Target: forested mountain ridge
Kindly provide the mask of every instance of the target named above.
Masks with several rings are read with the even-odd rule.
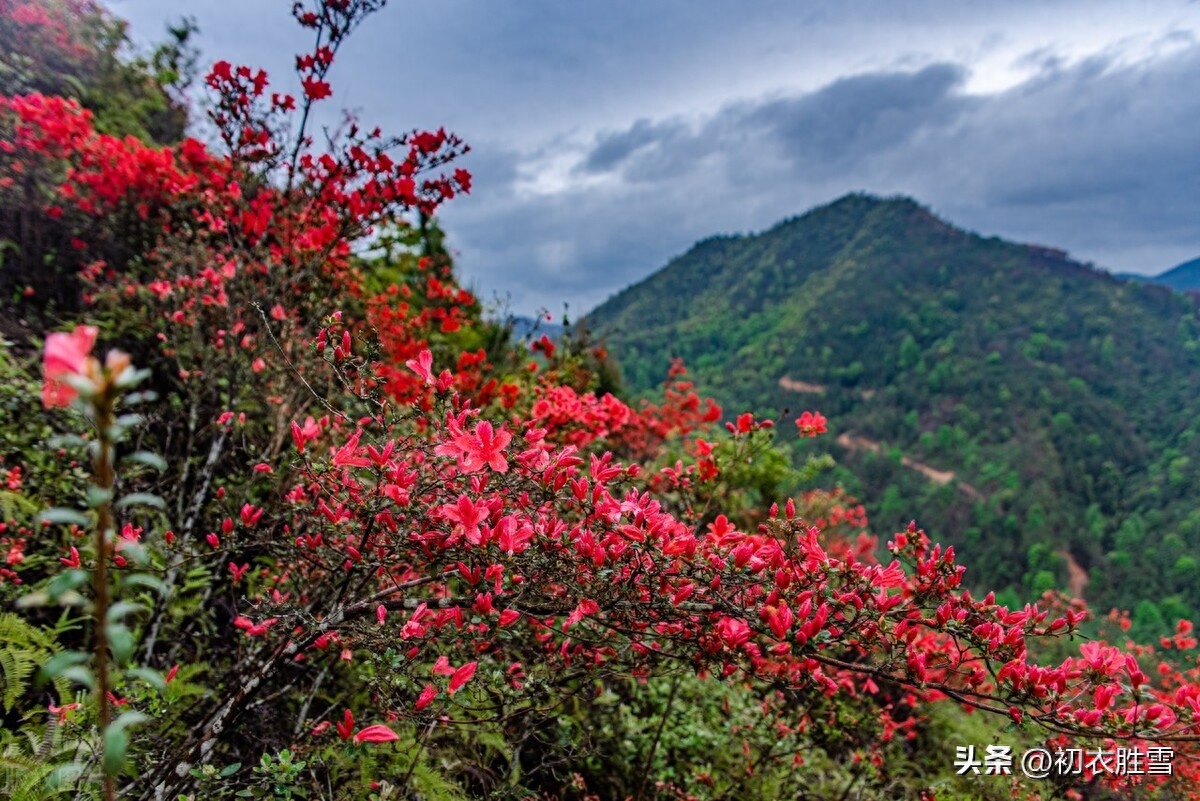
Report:
[[[1189,291],[1200,290],[1200,257],[1181,264],[1151,279],[1156,283],[1169,287],[1178,291]]]
[[[1061,251],[978,236],[949,225],[912,200],[850,195],[757,235],[715,237],[701,242],[648,279],[617,294],[590,314],[586,323],[608,343],[631,389],[650,393],[672,356],[684,358],[702,390],[712,393],[731,414],[752,409],[764,415],[818,408],[829,417],[833,452],[843,467],[834,477],[862,496],[880,530],[902,524],[907,511],[918,508],[935,539],[970,547],[970,584],[1007,586],[1025,595],[1053,587],[1083,587],[1079,567],[1088,572],[1087,597],[1098,608],[1115,605],[1136,610],[1135,623],[1150,634],[1166,618],[1200,608],[1200,516],[1194,504],[1200,461],[1200,321],[1194,301],[1161,287],[1122,281],[1071,260]],[[796,444],[797,455],[831,444]]]
[[[1200,257],[1177,265],[1156,275],[1146,275],[1130,273],[1117,273],[1116,277],[1131,281],[1161,285],[1180,292],[1200,291]]]

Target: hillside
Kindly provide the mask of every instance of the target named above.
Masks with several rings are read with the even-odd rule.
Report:
[[[1200,257],[1183,263],[1156,275],[1146,275],[1131,273],[1116,273],[1115,277],[1123,280],[1165,286],[1178,292],[1200,291]]]
[[[441,128],[389,134],[324,129],[319,102],[350,96],[334,84],[350,33],[376,25],[383,1],[313,0],[292,5],[297,30],[263,29],[304,45],[282,87],[256,67],[218,60],[204,74],[209,122],[186,126],[193,22],[180,23],[168,44],[145,56],[98,0],[0,0],[0,655],[0,799],[418,799],[712,801],[757,798],[983,801],[1050,796],[1092,801],[1200,798],[1200,637],[1183,621],[1159,650],[1124,644],[1123,620],[1093,627],[1082,611],[1051,604],[1024,612],[960,586],[961,563],[920,534],[896,539],[898,563],[874,559],[861,508],[839,492],[808,491],[780,508],[768,504],[835,463],[826,457],[789,472],[794,440],[775,447],[759,426],[724,434],[719,415],[676,370],[660,405],[622,403],[614,366],[569,318],[485,318],[485,303],[459,282],[437,211],[473,187],[462,140]],[[675,300],[655,354],[628,363],[642,376],[684,336],[713,386],[736,363],[727,391],[754,403],[817,402],[842,423],[826,441],[846,459],[840,476],[893,517],[915,497],[967,502],[961,522],[941,500],[929,517],[944,530],[985,532],[989,545],[961,555],[968,564],[1003,565],[994,517],[1010,514],[1034,534],[1079,512],[1062,502],[1035,513],[1016,484],[1049,469],[1031,371],[1049,372],[1068,446],[1081,428],[1107,437],[1089,458],[1130,452],[1096,488],[1096,555],[1133,572],[1145,546],[1188,548],[1160,519],[1103,541],[1128,505],[1121,471],[1179,436],[1192,386],[1153,387],[1160,411],[1126,385],[1195,374],[1193,325],[1182,295],[1076,293],[1085,327],[1104,317],[1101,351],[1117,381],[1070,384],[1075,331],[1007,329],[1019,304],[1060,311],[1067,289],[1048,299],[1021,275],[1059,257],[971,239],[910,204],[858,197],[757,238],[709,243],[722,252],[673,265],[692,297]],[[1065,546],[1036,551],[1031,581],[1087,589],[1092,577]],[[1193,474],[1187,448],[1172,455],[1170,509],[1185,509]],[[970,370],[1017,362],[1028,385],[989,384]],[[631,292],[626,330],[656,317],[661,301]],[[537,252],[537,219],[507,229],[513,252]],[[1135,630],[1184,608],[1179,601],[1142,604]],[[1011,398],[1000,421],[970,410],[996,404],[997,387]],[[168,145],[171,120],[206,137]],[[543,292],[533,261],[513,283]],[[1072,477],[1086,467],[1072,450],[1057,469]],[[1148,328],[1149,315],[1179,323],[1172,331]],[[72,94],[4,95],[17,87]],[[896,349],[885,331],[914,332]],[[253,33],[257,14],[230,21]],[[1178,559],[1172,582],[1195,570]]]
[[[1094,606],[1135,609],[1135,624],[1149,634],[1164,619],[1200,608],[1200,517],[1194,498],[1200,475],[1200,325],[1193,301],[1158,286],[1121,281],[1072,261],[1061,251],[977,236],[940,220],[912,200],[850,195],[757,235],[715,237],[699,243],[655,274],[604,302],[587,320],[618,360],[629,388],[650,394],[673,356],[683,357],[702,389],[713,394],[730,414],[749,409],[772,415],[818,408],[830,418],[830,437],[793,445],[798,458],[821,448],[830,450],[843,466],[833,478],[864,498],[878,530],[901,525],[914,513],[935,538],[968,548],[970,585],[1006,587],[1024,597],[1051,587],[1081,589]]]
[[[1200,290],[1200,257],[1181,264],[1153,278],[1153,282],[1169,287],[1178,291],[1187,291]]]

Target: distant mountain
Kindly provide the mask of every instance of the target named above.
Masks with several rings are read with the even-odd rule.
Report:
[[[541,317],[511,316],[504,323],[511,327],[513,339],[517,341],[537,339],[544,335],[553,341],[560,339],[566,330],[562,324],[550,322]]]
[[[1200,290],[1200,257],[1181,264],[1151,279],[1156,283],[1167,286],[1178,291],[1191,291]]]
[[[1117,273],[1114,277],[1124,280],[1162,285],[1179,292],[1192,291],[1200,291],[1200,258],[1180,264],[1158,275],[1147,275],[1131,273]]]
[[[885,534],[914,516],[936,539],[962,546],[970,584],[1007,586],[1026,597],[1052,586],[1082,592],[1104,612],[1113,604],[1132,609],[1139,624],[1152,631],[1163,618],[1200,610],[1200,321],[1192,299],[1155,285],[1124,282],[1071,260],[1060,250],[987,238],[955,228],[911,200],[851,195],[754,236],[719,236],[702,241],[655,274],[604,302],[585,321],[619,360],[627,386],[652,393],[675,355],[683,357],[700,387],[716,396],[730,415],[751,409],[770,416],[817,408],[830,418],[830,437],[791,443],[798,456],[830,449],[843,466],[835,477],[866,502],[877,530]]]

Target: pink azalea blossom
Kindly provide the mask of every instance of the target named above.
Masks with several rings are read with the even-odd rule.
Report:
[[[80,325],[70,333],[52,333],[46,337],[44,357],[44,382],[42,392],[43,403],[47,408],[68,407],[77,395],[76,390],[63,380],[69,376],[86,376],[90,372],[91,352],[98,334],[98,329],[93,326]]]

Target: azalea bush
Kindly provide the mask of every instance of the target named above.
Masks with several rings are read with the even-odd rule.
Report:
[[[352,120],[328,143],[310,133],[314,107],[335,97],[330,71],[347,37],[383,0],[318,0],[292,9],[314,46],[297,57],[296,95],[274,87],[264,71],[218,60],[205,76],[215,138],[163,146],[99,131],[95,116],[73,99],[34,93],[0,97],[0,207],[10,210],[6,239],[29,216],[54,221],[54,238],[22,242],[22,263],[47,267],[23,273],[13,300],[71,333],[9,332],[0,366],[22,391],[1,390],[4,434],[0,589],[7,611],[0,778],[15,794],[147,798],[294,797],[720,797],[795,793],[800,786],[887,796],[1094,794],[1101,785],[1149,796],[1193,793],[1200,690],[1190,626],[1153,649],[1077,641],[1088,611],[1060,601],[1011,609],[963,590],[964,567],[914,525],[878,541],[856,501],[838,493],[782,494],[824,466],[816,461],[796,475],[772,442],[776,422],[807,438],[825,434],[826,419],[812,410],[789,422],[725,415],[673,366],[658,403],[624,401],[606,390],[604,351],[582,341],[512,344],[456,279],[431,215],[471,184],[461,140],[442,130],[388,135]],[[1124,776],[1093,769],[1057,782],[1009,779],[973,785],[949,769],[955,749],[938,740],[950,708],[1007,726],[1012,743],[1176,750],[1173,775]],[[149,368],[137,392],[122,378],[135,364]],[[115,344],[124,352],[101,365],[89,353]],[[43,406],[31,404],[40,352]]]

